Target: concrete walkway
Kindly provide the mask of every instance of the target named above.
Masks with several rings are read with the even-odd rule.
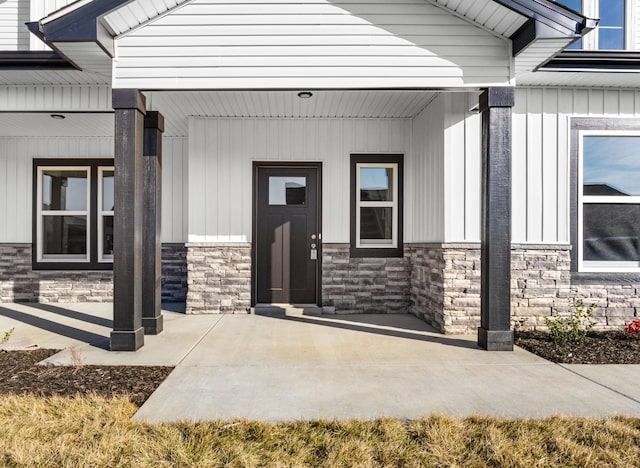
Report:
[[[165,331],[159,336],[145,336],[145,346],[136,353],[113,353],[105,350],[110,329],[110,304],[0,305],[0,331],[16,326],[12,341],[30,337],[42,347],[74,346],[48,359],[49,364],[68,364],[79,357],[86,364],[177,365],[175,370],[135,415],[134,420],[151,422],[227,418],[242,418],[274,421],[323,418],[374,418],[380,416],[411,418],[437,413],[456,416],[487,415],[510,417],[543,417],[559,414],[585,416],[640,415],[640,366],[564,365],[550,363],[521,349],[510,352],[486,352],[476,347],[475,337],[440,335],[411,315],[294,316],[278,315],[191,316],[165,311]]]

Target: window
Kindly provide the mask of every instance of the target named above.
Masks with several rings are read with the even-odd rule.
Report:
[[[624,50],[626,47],[626,39],[625,35],[627,18],[631,17],[627,9],[631,7],[631,1],[628,6],[624,0],[557,0],[557,2],[567,7],[588,17],[599,18],[600,21],[596,30],[588,34],[582,39],[570,45],[567,49],[604,50]]]
[[[33,269],[111,269],[113,260],[114,178],[113,160],[107,159],[96,160],[76,159],[35,159],[34,163],[33,234]]]
[[[358,257],[403,257],[402,235],[403,179],[403,155],[373,155],[353,154],[351,158],[351,256]]]
[[[586,272],[640,272],[640,131],[621,130],[617,131],[592,129],[578,131],[578,185],[577,230],[578,270]]]

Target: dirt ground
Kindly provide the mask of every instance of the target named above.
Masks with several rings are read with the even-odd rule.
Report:
[[[526,332],[516,332],[515,344],[529,351],[550,361],[558,363],[581,364],[640,364],[640,337],[633,334],[626,333],[622,331],[592,332],[581,342],[575,343],[558,343],[551,340],[548,334],[540,331]]]
[[[64,366],[39,366],[35,364],[58,352],[51,349],[37,349],[28,351],[0,351],[0,394],[47,396],[57,395],[62,396],[72,396],[94,393],[102,397],[127,396],[136,406],[141,406],[151,394],[169,374],[174,368],[157,366],[96,366],[82,365],[70,367]]]

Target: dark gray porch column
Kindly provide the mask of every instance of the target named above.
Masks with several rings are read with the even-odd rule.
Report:
[[[162,148],[162,134],[164,130],[164,117],[157,111],[148,111],[144,119],[144,153],[143,224],[143,240],[142,297],[142,322],[145,334],[158,335],[163,329],[163,317],[161,313],[161,241],[160,237],[161,227],[161,170]]]
[[[111,334],[111,351],[135,351],[144,344],[144,331],[142,325],[142,289],[143,173],[143,139],[145,108],[145,98],[137,89],[113,89],[112,104],[115,111],[115,188],[114,229],[114,265],[113,269],[114,287],[114,299],[113,330]]]
[[[513,351],[513,332],[510,328],[510,316],[511,240],[511,149],[512,107],[514,103],[514,88],[485,88],[480,97],[479,109],[482,114],[482,200],[481,231],[481,326],[478,330],[478,343],[482,348],[492,351]]]

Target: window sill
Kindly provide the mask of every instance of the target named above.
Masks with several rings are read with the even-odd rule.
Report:
[[[393,248],[360,248],[350,247],[350,258],[402,258],[404,255],[404,250],[403,246]]]
[[[37,271],[35,270],[49,271],[53,270],[60,271],[108,271],[113,270],[113,263],[88,263],[84,262],[80,263],[74,262],[32,262],[32,270]]]
[[[610,272],[579,272],[573,271],[571,274],[571,284],[590,285],[596,285],[609,283],[640,284],[640,273]]]

